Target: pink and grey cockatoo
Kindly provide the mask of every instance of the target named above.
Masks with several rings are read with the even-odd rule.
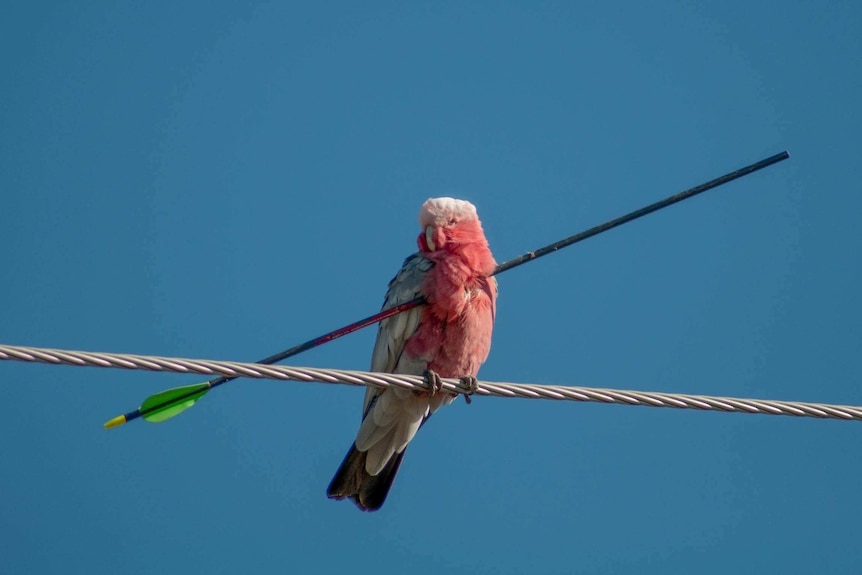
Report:
[[[439,384],[439,377],[456,377],[475,387],[475,377],[489,353],[495,314],[497,283],[491,275],[496,266],[474,206],[467,201],[444,197],[429,199],[422,205],[419,216],[421,232],[418,238],[419,252],[409,257],[390,284],[383,306],[385,310],[423,295],[429,302],[380,322],[371,362],[371,371],[423,375],[433,391]],[[395,388],[368,387],[365,396],[362,422],[354,442],[328,488],[328,497],[335,499],[351,498],[361,510],[374,511],[382,506],[402,461],[407,446],[418,430],[440,406],[452,402],[456,396],[441,392],[417,392]]]

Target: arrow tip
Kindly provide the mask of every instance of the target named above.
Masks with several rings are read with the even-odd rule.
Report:
[[[127,422],[126,415],[120,415],[104,423],[104,428],[109,429],[121,426]]]

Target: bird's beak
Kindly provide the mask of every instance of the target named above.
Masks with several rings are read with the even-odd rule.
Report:
[[[434,228],[433,226],[427,226],[425,229],[425,238],[428,248],[431,252],[435,251],[436,247],[433,240]]]

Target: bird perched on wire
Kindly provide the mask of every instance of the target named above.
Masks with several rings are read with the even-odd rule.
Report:
[[[384,389],[368,386],[364,400],[362,422],[354,442],[328,488],[327,496],[334,499],[351,498],[361,510],[375,511],[384,503],[408,445],[418,430],[438,408],[453,401],[456,396],[440,391],[440,377],[459,377],[468,387],[475,388],[478,370],[489,354],[495,314],[497,283],[491,275],[496,267],[475,208],[470,202],[445,197],[428,199],[422,206],[419,215],[420,233],[417,240],[419,252],[408,257],[390,285],[383,306],[385,310],[424,295],[428,303],[381,321],[372,356],[371,371],[423,375],[431,392],[417,392],[392,387]]]

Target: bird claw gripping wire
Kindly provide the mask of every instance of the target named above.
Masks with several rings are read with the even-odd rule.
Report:
[[[423,379],[425,384],[428,388],[428,394],[432,397],[443,389],[442,381],[439,375],[432,370],[425,370],[423,373]],[[459,378],[460,383],[467,388],[467,392],[463,394],[468,405],[472,403],[471,395],[478,391],[478,380],[473,376],[467,375]]]
[[[472,403],[471,395],[472,395],[478,391],[478,382],[475,376],[466,375],[459,378],[461,384],[465,386],[469,390],[464,395],[465,400],[468,405]]]
[[[433,397],[437,392],[442,391],[442,381],[439,375],[432,370],[428,369],[423,372],[424,382],[428,388],[429,397]]]

